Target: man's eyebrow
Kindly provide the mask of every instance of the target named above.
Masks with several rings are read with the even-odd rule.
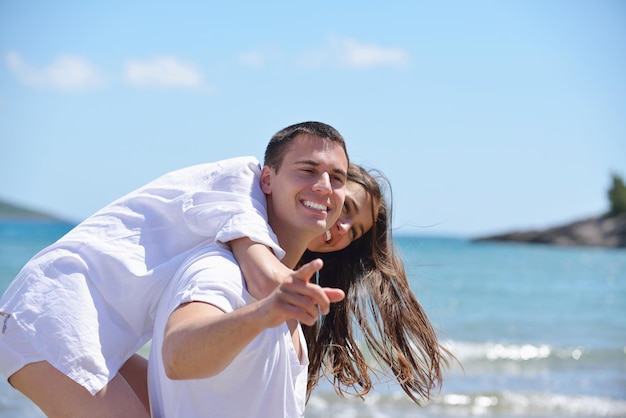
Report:
[[[305,164],[309,165],[318,166],[320,165],[320,163],[314,160],[299,160],[294,162],[296,163],[294,164]]]

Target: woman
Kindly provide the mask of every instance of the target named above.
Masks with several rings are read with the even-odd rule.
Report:
[[[309,371],[308,396],[322,376],[331,379],[337,392],[343,396],[351,387],[359,397],[369,392],[372,387],[371,375],[377,372],[362,354],[365,348],[372,356],[375,364],[389,367],[384,373],[395,379],[410,398],[418,404],[430,397],[431,391],[441,386],[443,368],[453,356],[438,342],[436,334],[424,310],[409,287],[403,263],[396,250],[392,237],[391,218],[391,206],[387,204],[379,185],[372,176],[359,166],[351,166],[350,181],[360,185],[372,198],[373,227],[344,249],[334,252],[321,252],[312,246],[304,256],[302,263],[320,257],[324,262],[324,267],[319,272],[319,285],[323,287],[335,287],[344,290],[346,296],[343,301],[333,304],[330,312],[312,327],[304,327],[309,353]],[[389,182],[380,172],[377,177],[388,186],[391,194]],[[366,347],[359,345],[358,331],[362,334]]]

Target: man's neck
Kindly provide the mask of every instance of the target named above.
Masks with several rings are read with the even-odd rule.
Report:
[[[307,243],[291,243],[289,237],[288,233],[286,237],[282,237],[277,233],[278,240],[281,247],[286,253],[285,257],[280,261],[293,270],[302,257],[307,247]]]
[[[309,243],[316,236],[301,230],[297,230],[289,225],[285,225],[273,218],[272,214],[270,209],[269,214],[269,223],[277,237],[279,244],[286,254],[284,258],[280,261],[292,270],[297,265],[306,250]]]

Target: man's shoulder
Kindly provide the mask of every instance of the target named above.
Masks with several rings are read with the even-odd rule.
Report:
[[[243,278],[240,268],[232,252],[223,245],[213,243],[206,246],[198,248],[190,258],[182,266],[176,279],[178,291],[184,293],[192,291],[198,294],[229,294],[235,304],[243,303],[242,294],[244,289]]]

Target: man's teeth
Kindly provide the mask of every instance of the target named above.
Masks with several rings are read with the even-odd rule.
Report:
[[[329,230],[327,230],[325,234],[326,234],[326,242],[329,242],[331,239],[331,234]]]
[[[306,206],[315,209],[324,211],[328,208],[324,205],[313,202],[307,201],[305,201],[304,204]]]

